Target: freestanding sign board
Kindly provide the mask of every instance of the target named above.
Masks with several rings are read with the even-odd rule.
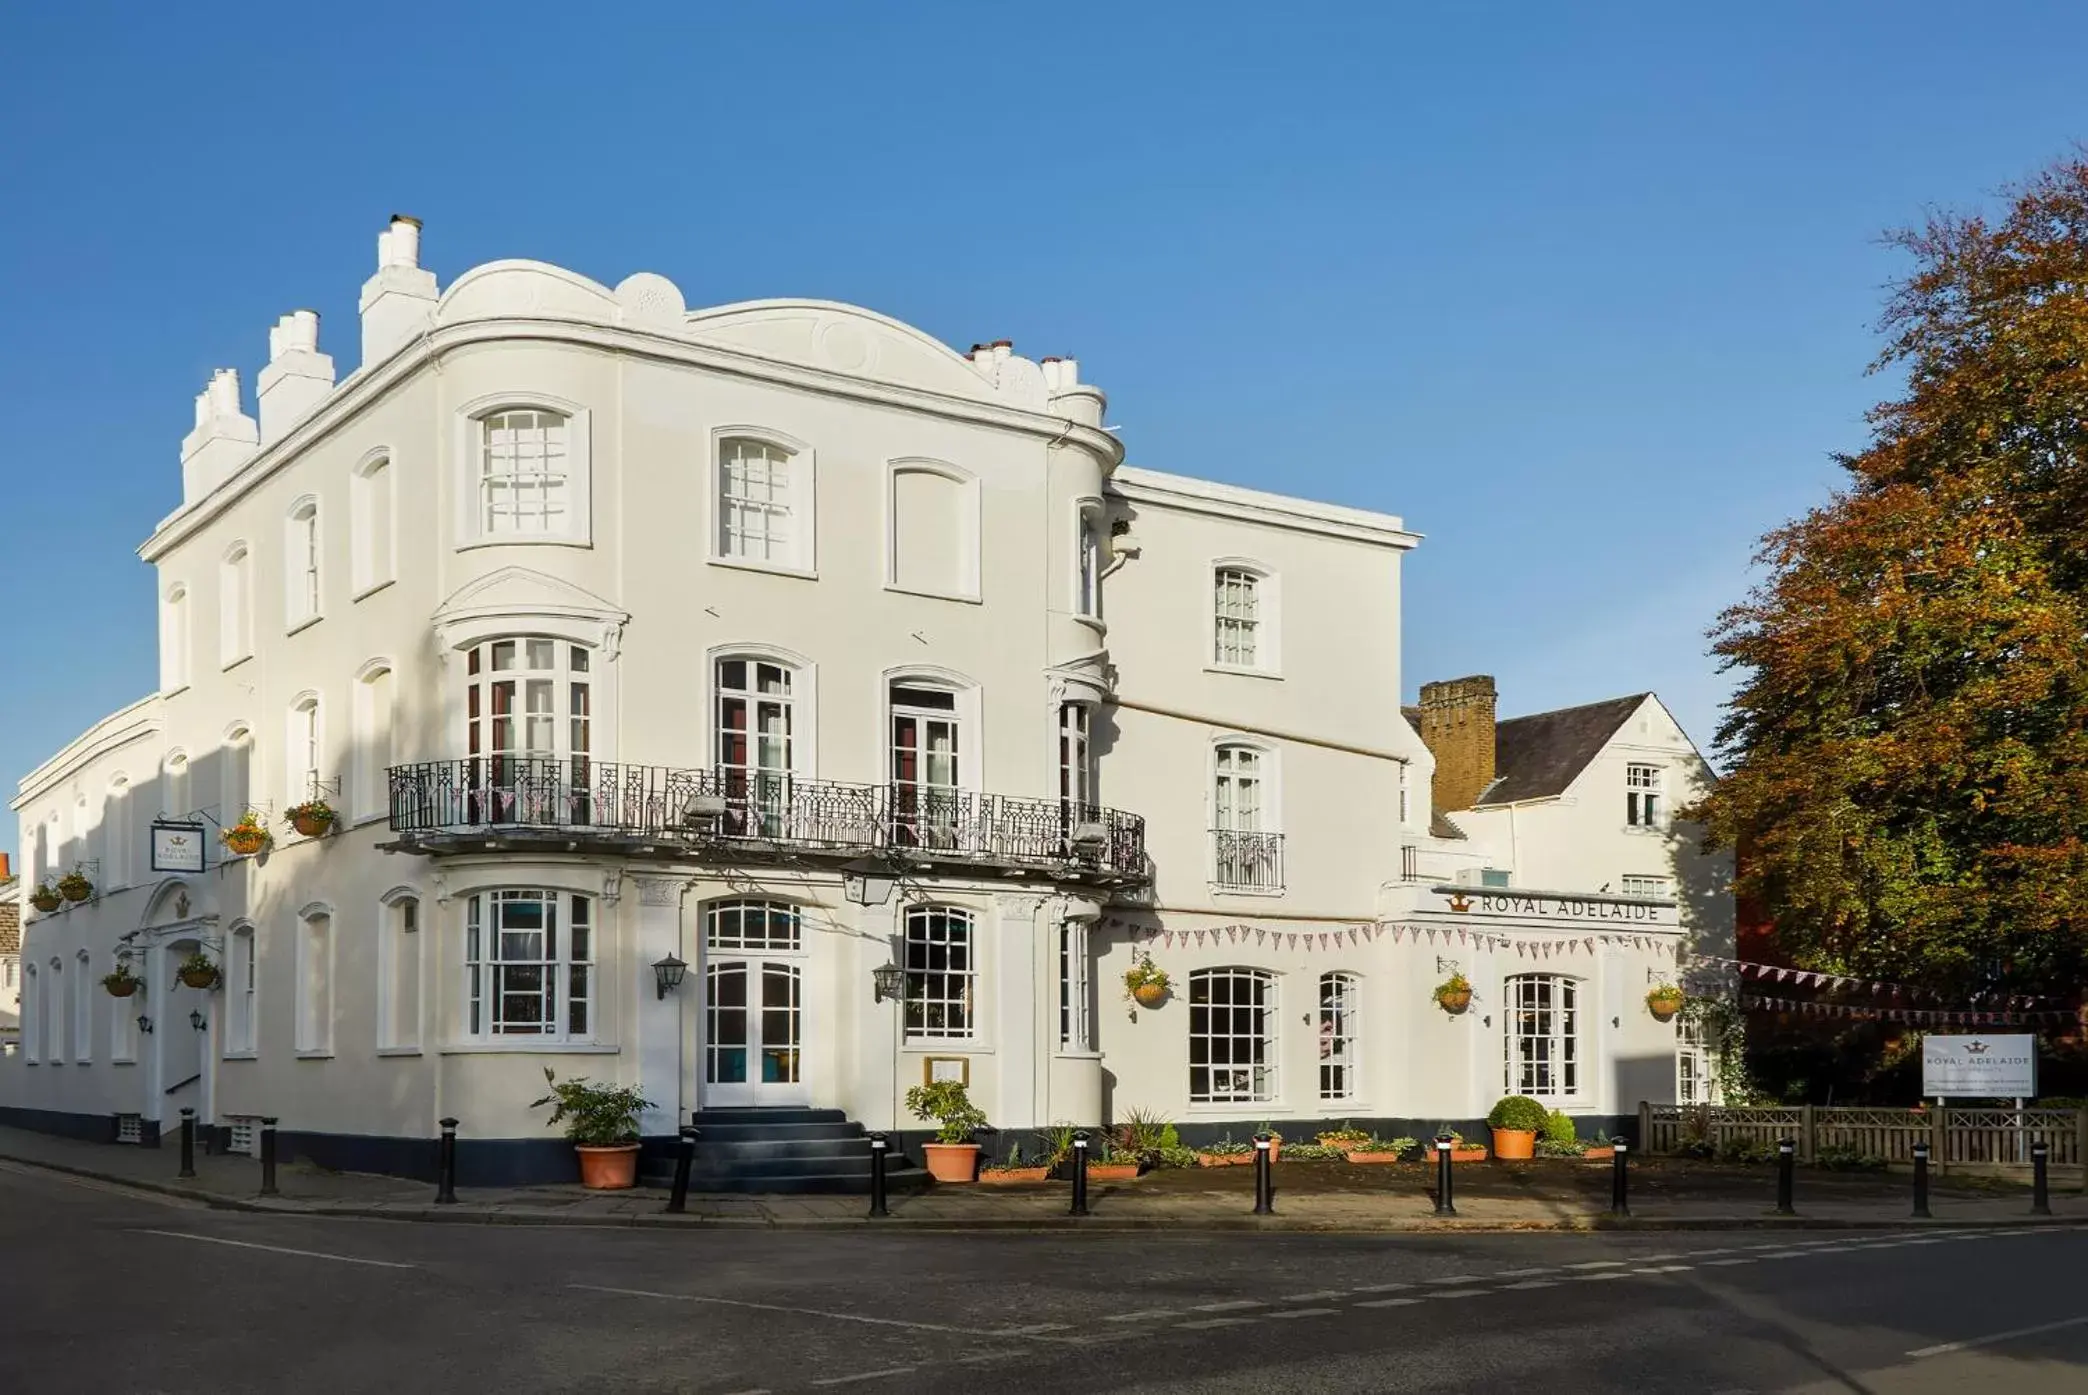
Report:
[[[156,872],[180,872],[199,873],[204,870],[205,856],[204,825],[200,822],[156,820],[151,825],[151,869]]]
[[[2037,1049],[2034,1035],[1962,1036],[1929,1035],[1923,1042],[1923,1096],[1938,1098],[2034,1098],[2037,1093]]]

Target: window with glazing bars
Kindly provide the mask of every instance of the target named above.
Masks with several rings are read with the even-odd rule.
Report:
[[[750,439],[727,439],[721,443],[718,478],[719,548],[723,557],[786,564],[794,560],[792,509],[791,453],[777,446]]]
[[[913,1038],[949,1039],[970,1037],[974,1030],[974,919],[968,911],[946,907],[918,906],[908,908],[905,918],[905,985],[904,1016],[906,1036]]]
[[[1199,1103],[1252,1103],[1272,1100],[1276,1095],[1274,981],[1266,971],[1230,968],[1194,971],[1190,976],[1189,1041],[1190,1100]]]
[[[1258,579],[1253,573],[1237,568],[1218,568],[1214,574],[1215,661],[1220,664],[1254,668],[1258,662]]]
[[[1507,979],[1504,1043],[1506,1092],[1539,1098],[1572,1096],[1579,1092],[1579,1057],[1577,1035],[1577,985],[1573,979],[1549,975],[1521,975]]]
[[[472,896],[467,907],[465,970],[468,988],[467,1030],[474,1036],[518,1035],[586,1039],[591,1035],[592,950],[590,897],[540,889],[503,889]]]
[[[488,416],[482,423],[481,498],[483,532],[489,535],[557,534],[566,531],[569,500],[568,420],[562,414],[541,410],[513,410]]]

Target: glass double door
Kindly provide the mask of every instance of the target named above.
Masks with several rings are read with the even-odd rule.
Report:
[[[705,1107],[797,1106],[808,1102],[803,1076],[802,972],[796,963],[753,957],[716,956],[706,963],[702,1053],[704,1064],[702,1102]]]

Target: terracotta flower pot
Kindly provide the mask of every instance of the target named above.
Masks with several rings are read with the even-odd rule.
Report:
[[[1441,1008],[1447,1013],[1454,1015],[1462,1014],[1468,1009],[1472,996],[1471,989],[1438,991],[1436,1000]]]
[[[1489,1155],[1488,1149],[1482,1146],[1471,1146],[1453,1149],[1451,1155],[1453,1163],[1473,1163],[1486,1161]]]
[[[1683,1004],[1681,999],[1670,998],[1648,1000],[1648,1010],[1655,1020],[1664,1023],[1671,1021],[1677,1016]]]
[[[1269,1159],[1272,1164],[1279,1162],[1283,1146],[1283,1140],[1279,1138],[1271,1138],[1269,1152]],[[1249,1154],[1250,1164],[1253,1156]]]
[[[1090,1163],[1087,1169],[1087,1174],[1090,1181],[1125,1181],[1134,1180],[1139,1176],[1140,1164],[1134,1163]]]
[[[1350,1164],[1391,1164],[1401,1161],[1401,1154],[1390,1151],[1377,1151],[1351,1150],[1344,1155]]]
[[[252,856],[258,854],[268,843],[268,833],[259,829],[235,827],[226,831],[223,840],[228,851],[238,856]]]
[[[1045,1181],[1050,1170],[1042,1166],[1011,1168],[1004,1167],[983,1169],[976,1179],[983,1184],[1007,1184]]]
[[[1584,1149],[1583,1157],[1587,1160],[1596,1160],[1607,1161],[1613,1158],[1614,1154],[1613,1148],[1607,1145],[1591,1146]]]
[[[1251,1153],[1230,1154],[1208,1153],[1198,1153],[1199,1167],[1218,1167],[1251,1165],[1253,1159]]]
[[[575,1145],[579,1160],[582,1185],[587,1188],[601,1190],[629,1189],[635,1185],[640,1145],[633,1143],[613,1146],[593,1146]]]
[[[980,1146],[972,1143],[957,1144],[923,1143],[922,1148],[926,1168],[937,1183],[969,1183],[975,1180]]]
[[[1161,1006],[1168,998],[1168,990],[1166,986],[1156,983],[1149,982],[1138,985],[1133,991],[1133,997],[1139,1006],[1151,1009]]]
[[[192,988],[214,988],[218,986],[218,972],[216,967],[205,969],[182,969],[175,976]]]
[[[1524,1160],[1534,1157],[1536,1134],[1535,1130],[1523,1130],[1492,1128],[1493,1156],[1505,1160]]]
[[[300,814],[293,816],[292,823],[295,831],[301,835],[310,838],[320,837],[327,833],[333,822],[331,817],[323,815]]]
[[[111,996],[119,998],[127,998],[133,996],[137,990],[140,980],[133,978],[105,982],[103,986]]]

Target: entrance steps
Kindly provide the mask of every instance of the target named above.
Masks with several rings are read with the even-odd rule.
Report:
[[[689,1189],[695,1192],[793,1193],[869,1193],[872,1155],[866,1131],[837,1109],[791,1108],[738,1108],[699,1110],[689,1120],[698,1133]],[[887,1180],[893,1192],[926,1186],[927,1173],[894,1157],[888,1165]],[[644,1181],[655,1186],[672,1183],[672,1155],[646,1159]]]

